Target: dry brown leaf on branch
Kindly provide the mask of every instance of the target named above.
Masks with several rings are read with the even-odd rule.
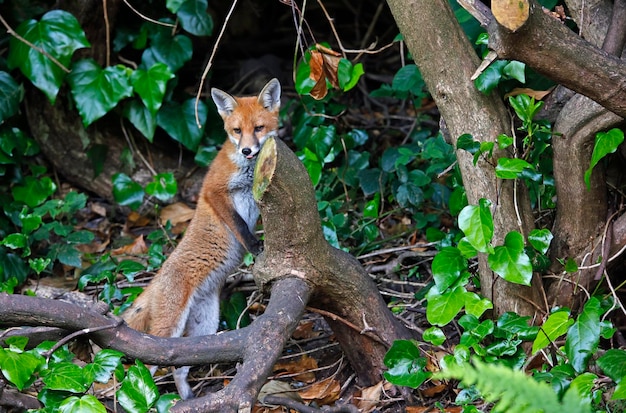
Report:
[[[310,51],[311,57],[309,61],[310,71],[309,77],[317,83],[309,93],[315,99],[319,100],[325,97],[327,93],[326,79],[330,82],[333,87],[339,88],[338,75],[338,66],[341,59],[341,55],[331,49],[317,43],[315,49]]]
[[[332,378],[329,378],[315,383],[306,389],[299,391],[299,394],[302,399],[308,401],[314,401],[321,405],[326,405],[334,403],[339,397],[341,389],[340,383],[336,380]]]
[[[150,218],[133,211],[129,213],[126,219],[126,223],[125,224],[126,228],[144,227],[150,224]]]
[[[321,332],[317,331],[313,331],[314,322],[310,321],[303,321],[298,324],[292,335],[293,338],[299,340],[304,339],[308,339],[320,336]]]
[[[300,373],[294,376],[294,379],[306,383],[313,383],[315,380],[315,374],[312,370],[317,369],[318,365],[317,360],[306,355],[303,355],[299,360],[283,363],[276,363],[274,367],[274,372],[281,371],[290,375]],[[279,377],[282,374],[278,374]]]

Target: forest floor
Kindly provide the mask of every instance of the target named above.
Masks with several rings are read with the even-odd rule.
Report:
[[[454,406],[455,388],[451,383],[428,381],[417,390],[405,388],[403,392],[384,380],[368,388],[360,385],[323,317],[314,308],[309,308],[275,366],[262,391],[268,393],[279,392],[284,398],[310,406],[309,412],[324,411],[355,411],[340,406],[353,405],[361,412],[460,412],[461,408]],[[421,332],[428,327],[425,317],[425,309],[415,295],[429,284],[430,262],[435,252],[434,247],[414,237],[410,245],[399,245],[398,241],[358,258],[374,279],[393,312],[411,328]],[[156,218],[135,213],[124,214],[103,200],[91,199],[82,214],[79,229],[89,229],[97,235],[93,242],[82,246],[83,252],[96,258],[108,253],[117,260],[134,260],[146,265],[149,258],[149,234],[155,231],[166,232]],[[25,286],[39,295],[77,302],[94,302],[104,293],[101,285],[88,284],[84,291],[76,291],[80,272],[64,266],[54,276],[44,277]],[[263,312],[268,298],[258,294],[251,273],[251,267],[242,265],[239,271],[229,278],[222,294],[226,300],[234,294],[243,295],[251,320]],[[197,366],[191,370],[190,382],[197,396],[218,390],[227,384],[235,374],[235,363],[226,365]],[[172,243],[162,251],[168,255],[191,219],[193,210],[185,204],[177,203],[161,209],[161,218],[171,222]],[[459,336],[458,331],[451,331],[446,344],[435,352],[430,345],[421,348],[429,357],[428,370],[438,371],[438,359],[447,353],[445,346],[452,345]],[[112,411],[122,411],[114,402],[116,383],[109,383],[96,386],[95,395]],[[161,394],[176,391],[170,368],[162,367],[154,376]],[[128,287],[146,286],[154,275],[154,270],[135,274],[132,284],[122,276],[118,276],[117,287],[121,290]],[[266,406],[258,403],[254,411],[258,413],[300,411],[281,406]],[[399,276],[403,270],[416,267],[424,277],[420,278]],[[87,348],[85,357],[98,348]],[[228,329],[227,323],[223,320],[222,327]],[[222,314],[228,319],[233,314]]]

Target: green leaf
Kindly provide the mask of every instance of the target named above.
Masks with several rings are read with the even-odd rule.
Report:
[[[535,250],[539,251],[542,254],[546,254],[547,250],[548,250],[553,237],[552,233],[547,229],[534,229],[530,231],[528,236],[528,240]]]
[[[171,13],[176,14],[179,8],[184,4],[186,0],[166,0],[166,7]]]
[[[144,191],[142,187],[125,174],[121,173],[117,173],[112,176],[113,188],[113,195],[116,201],[121,205],[129,206],[132,209],[136,209],[142,204],[144,196]]]
[[[477,294],[473,292],[465,292],[465,312],[476,317],[480,317],[486,310],[493,308],[493,303],[486,298],[482,298]]]
[[[180,400],[180,396],[174,393],[170,393],[160,396],[155,406],[157,413],[170,413],[170,408],[174,405],[177,400]]]
[[[616,151],[618,147],[624,140],[624,134],[622,130],[615,128],[605,132],[600,132],[596,134],[595,142],[592,157],[589,168],[586,171],[584,175],[584,180],[589,190],[590,188],[590,179],[592,171],[599,161],[607,155]]]
[[[479,202],[479,206],[473,205],[469,205],[463,208],[459,214],[458,220],[460,229],[465,233],[467,239],[470,243],[477,251],[485,253],[490,250],[490,242],[493,236],[493,220],[490,209],[491,202],[483,198]]]
[[[14,233],[6,236],[0,243],[2,245],[7,247],[11,249],[17,249],[26,248],[28,245],[28,237],[21,233]]]
[[[120,405],[130,413],[145,413],[155,404],[159,396],[158,390],[149,371],[138,359],[135,366],[131,366],[128,370],[127,375],[116,394]]]
[[[234,292],[224,304],[221,313],[228,326],[229,330],[233,330],[244,327],[250,324],[250,318],[247,312],[242,316],[242,314],[247,308],[247,304],[245,296],[242,292]]]
[[[153,181],[147,184],[145,190],[148,195],[154,196],[158,199],[162,201],[166,201],[170,199],[176,195],[178,189],[176,180],[173,173],[161,173],[154,176]]]
[[[393,90],[403,92],[407,92],[413,90],[417,87],[421,87],[423,84],[423,80],[420,72],[418,68],[415,64],[407,64],[396,72],[392,81],[392,86]]]
[[[84,367],[85,372],[91,377],[93,381],[97,381],[101,383],[107,383],[111,377],[116,368],[121,365],[121,360],[124,354],[118,351],[109,349],[103,349],[96,354],[92,362]]]
[[[142,56],[142,65],[145,67],[152,67],[155,63],[160,62],[166,64],[172,73],[176,73],[183,65],[191,59],[193,51],[193,46],[191,41],[187,36],[181,35],[172,36],[170,30],[163,28],[158,31],[156,35],[152,38],[151,47],[145,50]]]
[[[519,82],[524,83],[526,82],[525,77],[525,64],[521,62],[517,61],[511,61],[504,67],[502,73],[506,75],[507,77],[518,80]]]
[[[614,392],[611,398],[611,400],[622,400],[626,399],[626,380],[622,380],[615,388]]]
[[[598,376],[590,372],[586,372],[581,374],[571,381],[568,391],[572,391],[576,392],[579,397],[590,402],[592,401],[593,391],[595,384],[595,380],[598,379]]]
[[[133,72],[130,79],[135,92],[138,94],[146,108],[147,108],[153,117],[160,108],[166,92],[167,82],[175,76],[164,63],[156,63],[148,70],[138,69]]]
[[[429,342],[436,346],[438,346],[444,343],[446,339],[444,332],[439,328],[434,326],[425,330],[422,337],[424,340]]]
[[[203,129],[199,128],[196,122],[195,111],[195,99],[190,99],[181,104],[174,102],[169,102],[163,106],[157,114],[157,124],[167,132],[172,138],[180,143],[191,151],[196,151],[203,135]],[[200,124],[204,125],[206,121],[208,112],[208,107],[201,100],[198,104],[198,112]]]
[[[590,358],[597,351],[600,338],[600,333],[601,329],[600,322],[601,309],[600,302],[596,297],[591,297],[584,306],[583,310],[573,325],[569,328],[565,345],[565,351],[573,368],[579,373],[585,371]]]
[[[519,118],[524,124],[528,124],[532,121],[543,105],[543,102],[541,101],[536,102],[535,99],[525,94],[519,94],[521,95],[513,96],[509,97],[509,102]]]
[[[569,311],[561,310],[551,314],[543,324],[536,337],[533,343],[532,350],[532,355],[546,347],[560,337],[565,334],[570,327],[575,321],[569,317]]]
[[[124,115],[147,140],[152,143],[157,124],[156,116],[150,113],[149,109],[136,100],[132,100],[125,105],[124,110]]]
[[[610,349],[597,360],[597,364],[607,376],[609,376],[614,382],[620,383],[626,376],[626,350],[620,349]]]
[[[78,366],[70,362],[62,362],[53,365],[42,378],[48,389],[68,391],[75,393],[81,393],[86,391],[91,385],[91,381],[86,380],[83,370]]]
[[[463,307],[465,300],[465,289],[458,285],[456,288],[449,290],[442,294],[437,293],[436,288],[431,288],[427,296],[427,309],[426,314],[428,322],[433,325],[440,326],[444,326],[451,322],[456,317]]]
[[[14,186],[12,190],[13,197],[15,201],[22,202],[28,206],[33,208],[41,204],[56,191],[56,184],[48,176],[37,178],[28,175],[24,180],[23,184]]]
[[[502,72],[504,68],[508,63],[507,61],[497,60],[484,70],[474,81],[476,87],[481,93],[487,94],[491,92],[494,88],[498,86],[502,77]]]
[[[16,386],[18,390],[22,390],[34,380],[33,374],[37,371],[44,362],[43,358],[31,353],[25,352],[16,352],[0,348],[0,369],[5,378]]]
[[[364,73],[363,67],[362,63],[358,63],[354,65],[347,59],[341,58],[338,65],[338,79],[340,88],[345,92],[351,90],[358,82],[360,78]]]
[[[86,127],[103,116],[116,106],[121,99],[132,96],[132,88],[127,69],[120,65],[107,67],[103,70],[93,59],[84,59],[75,63],[68,78],[74,100],[83,121],[83,125]]]
[[[397,385],[410,387],[416,389],[432,374],[423,370],[426,365],[426,359],[420,355],[420,352],[416,345],[410,340],[396,340],[385,356],[383,362],[390,369],[384,373],[384,377],[390,382]]]
[[[498,159],[497,165],[495,169],[496,173],[496,177],[503,179],[515,179],[519,178],[523,170],[527,168],[530,169],[534,169],[532,165],[523,159],[502,157]]]
[[[19,35],[36,47],[44,50],[51,56],[55,58],[64,66],[69,69],[71,58],[75,50],[90,46],[76,18],[70,13],[60,10],[55,10],[45,13],[39,22],[35,20],[24,21],[16,30]],[[10,68],[19,67],[22,73],[54,103],[61,84],[67,73],[46,56],[12,35],[10,41],[8,63]]]
[[[20,103],[24,94],[24,88],[14,80],[12,76],[4,71],[0,71],[0,124],[18,112]]]
[[[467,270],[468,266],[468,262],[461,254],[460,249],[453,247],[444,247],[434,258],[432,264],[432,271],[434,280],[438,290],[441,292],[445,291],[457,281],[463,271]]]
[[[492,270],[507,281],[524,285],[530,285],[533,270],[531,260],[524,251],[524,244],[523,237],[518,231],[511,231],[506,235],[504,245],[496,247],[493,253],[488,256],[488,264]]]
[[[457,140],[456,145],[456,149],[462,149],[467,151],[471,154],[477,153],[480,149],[480,142],[474,139],[471,134],[462,134]]]
[[[212,34],[213,26],[213,21],[211,17],[207,12],[208,5],[207,0],[186,0],[177,9],[176,14],[184,30],[196,36],[209,36]]]
[[[66,399],[59,405],[58,410],[61,413],[106,413],[107,411],[103,405],[97,398],[92,395],[83,395],[82,397],[72,396]]]

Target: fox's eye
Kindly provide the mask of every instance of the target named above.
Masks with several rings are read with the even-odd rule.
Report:
[[[259,126],[255,126],[254,130],[255,132],[259,132],[263,131],[264,127],[265,126],[261,125]]]
[[[236,134],[241,134],[241,129],[239,128],[233,128],[233,132]]]

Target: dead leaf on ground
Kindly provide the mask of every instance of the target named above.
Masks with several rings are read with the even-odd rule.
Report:
[[[181,202],[177,202],[166,206],[161,210],[159,217],[161,225],[165,225],[169,221],[174,226],[178,224],[183,222],[187,222],[191,220],[195,212],[196,211],[185,204]]]
[[[259,392],[258,397],[258,401],[263,401],[264,398],[269,395],[278,396],[288,398],[299,402],[303,402],[297,391],[294,390],[288,383],[278,380],[270,380],[263,385]]]
[[[293,379],[306,383],[313,383],[315,380],[315,372],[310,371],[318,368],[317,360],[304,354],[299,360],[282,363],[276,363],[274,367],[274,371],[284,371],[284,373],[279,373],[278,376],[286,374],[293,375],[291,374],[301,373],[294,376]]]
[[[299,394],[302,399],[308,401],[314,401],[321,405],[326,405],[334,403],[339,397],[341,386],[339,382],[333,378],[329,378],[315,383],[303,390],[299,391]]]
[[[298,340],[303,339],[308,339],[312,338],[317,337],[321,334],[319,331],[313,331],[314,322],[310,321],[306,321],[304,322],[300,322],[294,331],[292,335],[293,338]]]
[[[111,252],[112,255],[137,255],[144,254],[148,252],[148,248],[143,238],[143,234],[134,239],[132,243],[123,246],[113,250]]]
[[[447,384],[441,383],[434,386],[426,388],[421,391],[424,396],[427,397],[431,398],[438,394],[442,393],[443,392],[447,389]]]
[[[126,221],[126,227],[128,228],[139,227],[144,227],[150,224],[150,218],[149,218],[138,213],[134,211],[133,211],[127,216]]]
[[[383,381],[382,381],[370,387],[365,388],[360,391],[360,395],[355,395],[356,405],[362,413],[368,413],[375,409],[380,401],[381,396],[383,387]]]

